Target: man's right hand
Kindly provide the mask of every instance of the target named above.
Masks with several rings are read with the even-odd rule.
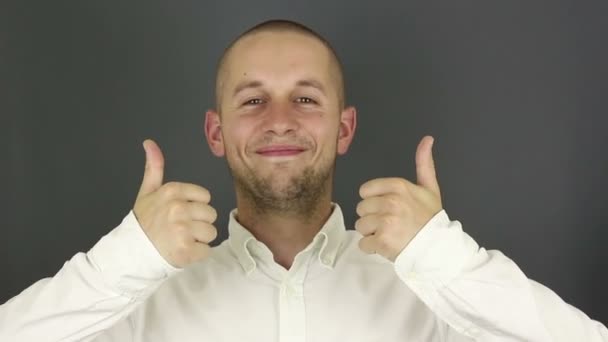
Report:
[[[161,150],[153,140],[147,139],[143,144],[146,154],[146,164],[142,183],[134,205],[133,211],[140,225],[147,236],[165,260],[175,267],[182,268],[194,262],[205,259],[211,253],[209,243],[217,237],[217,229],[212,225],[218,216],[215,209],[209,205],[210,199],[210,194],[208,190],[195,184],[175,182],[169,182],[163,185],[164,158]]]

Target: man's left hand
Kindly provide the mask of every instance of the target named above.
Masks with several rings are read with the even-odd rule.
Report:
[[[377,253],[393,262],[401,252],[432,217],[442,210],[440,190],[436,176],[432,153],[433,137],[425,136],[419,143],[416,153],[416,163],[417,185],[402,178],[381,178],[370,180],[362,185],[359,192],[362,199],[355,210],[360,217],[355,224],[355,229],[363,235],[359,242],[360,249],[369,254]]]

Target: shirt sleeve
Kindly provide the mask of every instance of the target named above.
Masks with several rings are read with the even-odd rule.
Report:
[[[398,276],[438,317],[444,321],[458,334],[467,336],[477,341],[518,341],[547,342],[586,341],[591,342],[608,341],[608,329],[599,322],[592,320],[581,311],[565,302],[550,289],[528,278],[513,261],[497,250],[485,250],[463,231],[459,221],[450,221],[443,209],[427,223],[397,257],[394,266]]]
[[[129,324],[116,325],[122,320],[153,292],[168,277],[181,270],[167,263],[144,233],[131,210],[120,224],[100,240],[86,253],[78,253],[65,263],[55,276],[38,281],[0,306],[0,341],[24,342],[39,341],[91,341],[101,332],[115,325],[121,327],[121,337],[118,341],[131,341]]]

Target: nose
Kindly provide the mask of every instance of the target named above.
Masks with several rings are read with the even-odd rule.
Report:
[[[267,108],[267,112],[265,116],[264,130],[267,132],[271,132],[280,136],[294,133],[298,129],[299,125],[297,118],[291,107],[287,104],[273,103]]]

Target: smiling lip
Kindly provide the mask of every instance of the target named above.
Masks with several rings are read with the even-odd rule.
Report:
[[[263,156],[269,157],[284,156],[291,156],[296,155],[304,151],[305,149],[301,147],[297,146],[289,145],[275,145],[273,146],[267,146],[256,150],[256,154],[257,153]]]

